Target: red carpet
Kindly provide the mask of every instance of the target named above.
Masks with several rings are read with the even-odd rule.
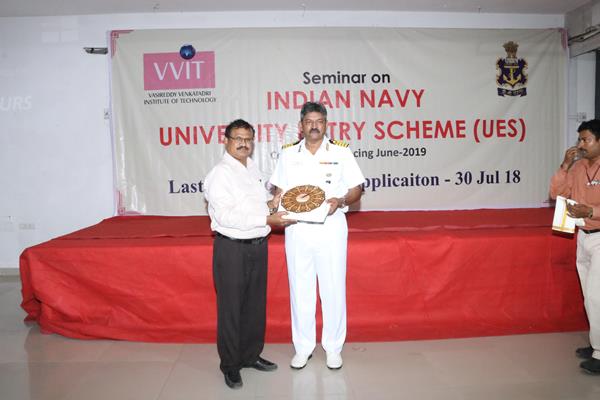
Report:
[[[553,235],[550,228],[552,216],[551,209],[493,210],[405,212],[363,212],[348,215],[350,230],[347,279],[348,309],[348,341],[369,341],[438,338],[581,330],[587,327],[575,265],[575,242],[572,238]],[[27,249],[22,253],[20,264],[23,289],[23,307],[28,313],[27,319],[37,321],[43,331],[78,338],[110,338],[128,340],[172,342],[211,342],[215,340],[216,310],[211,268],[212,240],[208,217],[174,217],[135,216],[110,218],[96,225]],[[273,342],[289,342],[291,337],[288,289],[282,234],[276,232],[270,237],[267,340]]]

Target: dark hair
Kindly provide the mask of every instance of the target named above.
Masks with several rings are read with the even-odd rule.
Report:
[[[577,131],[578,133],[584,131],[582,130],[587,130],[589,131],[595,136],[596,140],[600,140],[600,120],[596,119],[591,119],[593,120],[586,121],[582,123],[581,124],[578,128]]]
[[[234,129],[241,129],[239,128],[250,130],[254,137],[255,131],[253,127],[253,126],[244,120],[242,119],[237,119],[228,124],[225,130],[225,137],[230,138],[231,138],[231,131]]]
[[[302,107],[300,114],[300,120],[303,120],[306,115],[307,114],[311,112],[316,112],[322,114],[326,119],[327,115],[327,111],[324,105],[320,103],[312,102],[306,102]]]

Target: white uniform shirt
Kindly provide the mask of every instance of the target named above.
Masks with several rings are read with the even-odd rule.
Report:
[[[269,196],[265,186],[265,180],[253,159],[248,158],[246,167],[228,153],[226,151],[222,160],[208,173],[204,183],[204,195],[208,202],[208,210],[211,221],[211,229],[231,238],[244,239],[263,237],[267,235],[271,229],[266,223],[266,219],[269,214],[267,203]]]
[[[298,185],[315,185],[324,190],[326,199],[344,196],[349,189],[363,183],[365,179],[350,149],[346,147],[331,142],[325,137],[318,150],[314,155],[306,148],[304,139],[296,144],[283,148],[279,156],[278,162],[270,179],[270,183],[286,191]],[[346,206],[343,211],[347,210]]]

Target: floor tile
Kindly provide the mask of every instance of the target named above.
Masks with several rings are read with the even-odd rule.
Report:
[[[152,361],[175,362],[179,357],[183,344],[157,343],[130,342],[124,341],[112,341],[106,350],[99,356],[99,361],[106,362],[114,361],[115,362],[121,361],[125,362],[146,361]]]
[[[294,352],[292,344],[266,344],[262,356],[278,364],[279,368],[273,372],[262,372],[251,369],[241,370],[244,387],[236,391],[228,388],[219,369],[219,357],[215,344],[178,344],[144,343],[106,340],[77,340],[55,335],[43,335],[36,324],[23,324],[24,313],[20,308],[20,282],[0,279],[0,400],[186,400],[197,399],[324,400],[496,400],[593,400],[600,400],[600,376],[589,376],[581,371],[573,350],[588,343],[587,332],[577,332],[382,343],[347,343],[343,350],[344,367],[333,372],[325,366],[325,355],[320,345],[315,349],[313,357],[304,369],[297,371],[288,367]]]
[[[140,400],[156,399],[161,391],[172,370],[173,364],[166,362],[141,362],[109,363],[92,363],[90,372],[84,376],[75,384],[70,387],[64,400],[98,400],[117,399]]]

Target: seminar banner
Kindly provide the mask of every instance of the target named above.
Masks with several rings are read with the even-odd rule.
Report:
[[[267,178],[274,168],[282,144],[298,141],[300,108],[306,100],[322,102],[328,109],[328,137],[348,142],[366,178],[359,210],[411,210],[546,207],[549,179],[555,169],[564,129],[564,79],[566,54],[560,30],[507,30],[357,28],[265,28],[251,29],[140,30],[111,32],[112,83],[112,107],[119,213],[171,215],[207,214],[202,192],[205,175],[222,158],[225,125],[240,117],[253,124],[256,130],[254,157]]]

